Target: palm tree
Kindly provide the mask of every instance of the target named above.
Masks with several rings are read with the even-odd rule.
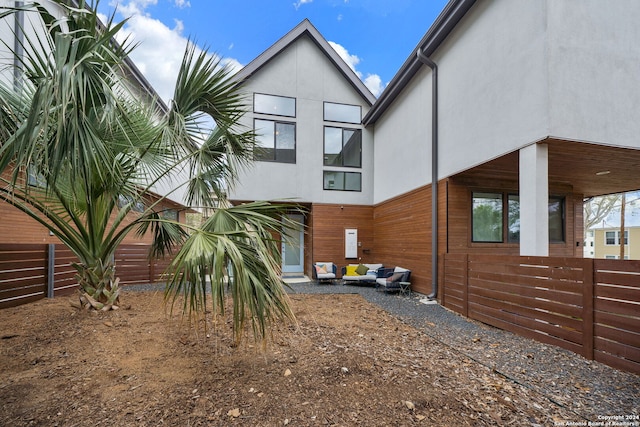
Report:
[[[244,112],[244,99],[229,70],[204,52],[197,54],[192,43],[186,48],[170,108],[151,98],[143,99],[126,79],[127,58],[134,46],[127,41],[117,45],[113,39],[124,23],[114,24],[112,15],[104,26],[98,19],[95,6],[72,8],[63,0],[50,0],[65,13],[59,19],[42,6],[23,10],[41,18],[46,32],[35,31],[36,37],[26,37],[20,49],[25,55],[17,55],[22,78],[17,86],[0,81],[0,198],[41,223],[73,251],[79,261],[75,264],[82,302],[102,311],[118,306],[119,292],[113,254],[128,233],[152,233],[154,257],[178,250],[168,272],[166,299],[174,304],[179,295],[185,295],[183,308],[187,314],[202,311],[207,303],[206,285],[210,282],[214,310],[224,311],[224,288],[229,285],[233,299],[234,328],[239,335],[246,318],[252,322],[255,335],[263,337],[270,321],[293,317],[278,271],[280,256],[273,235],[280,229],[282,208],[261,202],[235,207],[217,207],[202,227],[188,229],[185,225],[164,218],[159,207],[164,198],[149,200],[149,191],[163,181],[186,175],[184,184],[190,206],[213,207],[215,201],[224,201],[223,186],[233,184],[237,168],[249,162],[254,142],[253,132],[239,128],[238,121]],[[6,10],[0,17],[5,18],[16,10]]]

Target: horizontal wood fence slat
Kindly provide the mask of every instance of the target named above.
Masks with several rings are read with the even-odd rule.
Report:
[[[63,245],[33,244],[0,244],[0,309],[28,303],[50,296],[57,296],[72,293],[77,289],[76,270],[72,265],[79,260],[70,250]],[[124,244],[119,246],[114,257],[116,264],[116,276],[120,278],[120,284],[127,285],[154,283],[162,280],[162,275],[172,258],[149,260],[149,245],[143,244]],[[53,271],[49,271],[52,260]],[[50,261],[50,252],[53,257]]]
[[[441,302],[445,307],[471,318],[545,343],[556,345],[617,368],[640,374],[640,261],[605,260],[559,257],[530,257],[466,254],[444,254]]]

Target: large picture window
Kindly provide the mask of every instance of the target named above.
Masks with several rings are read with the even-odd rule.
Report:
[[[324,190],[349,191],[361,191],[361,173],[336,171],[324,171]]]
[[[359,129],[346,129],[334,127],[324,127],[324,165],[329,166],[361,167],[362,131]]]
[[[340,104],[338,103],[324,102],[324,120],[337,122],[359,124],[361,123],[361,107],[356,105]]]
[[[291,117],[296,117],[296,102],[295,98],[286,97],[262,94],[254,93],[254,112],[258,113]]]
[[[511,194],[480,192],[474,192],[472,196],[472,242],[484,242],[503,243],[505,234],[507,243],[520,243],[520,203],[518,194]],[[550,197],[548,204],[549,220],[549,243],[560,243],[565,241],[564,210],[564,199],[560,197]],[[504,208],[506,198],[506,211]]]
[[[270,161],[286,163],[296,163],[295,124],[291,123],[258,119],[254,119],[254,128],[256,135],[256,145],[254,149],[254,159],[261,161]]]

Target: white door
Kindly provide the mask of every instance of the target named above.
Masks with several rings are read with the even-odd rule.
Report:
[[[295,228],[283,231],[282,248],[282,273],[303,273],[304,269],[303,263],[304,261],[304,216],[297,214],[291,214],[286,216],[291,220],[295,222]]]

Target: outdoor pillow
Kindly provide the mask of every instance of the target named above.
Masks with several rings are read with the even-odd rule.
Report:
[[[358,275],[366,275],[369,269],[368,267],[363,264],[359,264],[355,270]]]
[[[387,278],[387,282],[391,283],[394,282],[401,280],[404,275],[404,272],[399,272],[395,273],[391,276]]]
[[[351,276],[353,276],[360,275],[356,272],[357,266],[353,266],[349,265],[351,266],[346,266],[346,275]]]
[[[316,264],[315,266],[317,274],[327,274],[326,264]]]

